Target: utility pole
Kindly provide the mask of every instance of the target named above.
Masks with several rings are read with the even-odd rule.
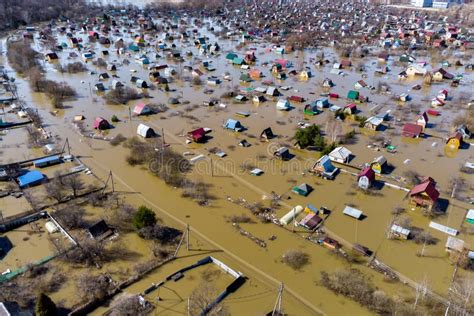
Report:
[[[282,298],[284,287],[283,281],[279,287],[277,299],[273,310],[271,315],[274,316],[278,316],[282,315],[281,304],[282,306]]]
[[[187,251],[191,250],[190,249],[190,227],[188,223],[186,226],[186,241]]]

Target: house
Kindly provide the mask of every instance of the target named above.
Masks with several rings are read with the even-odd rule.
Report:
[[[445,250],[448,252],[457,252],[461,253],[464,252],[465,247],[465,243],[463,240],[450,236],[448,236],[447,241],[445,245]]]
[[[138,115],[147,115],[152,113],[151,109],[144,103],[140,103],[136,105],[133,110],[133,114]]]
[[[335,240],[329,237],[325,237],[321,242],[322,245],[327,248],[331,250],[336,250],[340,248],[341,246],[338,241]]]
[[[418,138],[421,134],[423,130],[423,127],[417,124],[411,123],[406,123],[403,127],[402,131],[402,135],[405,137]]]
[[[338,168],[334,167],[331,161],[327,155],[324,155],[316,162],[312,169],[312,172],[326,179],[330,179],[330,180],[334,179],[336,174],[338,170]]]
[[[197,143],[201,143],[205,142],[206,138],[206,132],[204,128],[199,128],[192,131],[188,132],[186,137],[188,141],[189,141]]]
[[[406,102],[410,100],[411,99],[409,95],[406,93],[402,93],[401,95],[400,93],[399,100],[402,102]]]
[[[297,102],[299,102],[300,103],[305,101],[306,100],[302,97],[293,95],[289,97],[290,101]]]
[[[354,84],[354,88],[358,90],[363,88],[367,87],[367,84],[364,82],[366,81],[360,80],[358,81]]]
[[[388,165],[387,160],[384,156],[378,156],[380,157],[376,157],[370,165],[370,166],[374,172],[378,174],[382,174],[385,173],[386,170]]]
[[[248,98],[244,95],[239,94],[239,96],[238,94],[235,98],[236,101],[240,102],[244,102],[248,100]]]
[[[454,78],[454,75],[453,75],[442,68],[437,69],[439,70],[434,71],[433,76],[433,80],[436,81],[443,81],[441,80],[446,79],[450,80]]]
[[[304,70],[299,73],[299,79],[303,81],[307,80],[312,77],[312,75],[311,71],[307,70]]]
[[[236,57],[237,59],[238,55],[232,52],[230,52],[226,55],[226,59],[230,62],[232,62]]]
[[[107,73],[101,73],[99,76],[99,80],[106,80],[110,78],[109,74]]]
[[[359,98],[359,93],[358,91],[350,90],[348,93],[347,98],[353,100],[358,100]]]
[[[261,71],[257,69],[253,69],[249,71],[249,75],[251,79],[259,79],[264,76],[263,75]]]
[[[18,184],[21,188],[25,188],[38,185],[42,183],[46,180],[46,176],[44,175],[40,172],[36,170],[31,170],[33,171],[29,171],[23,175],[19,176],[17,179]]]
[[[395,224],[393,224],[390,229],[390,236],[393,238],[397,238],[406,240],[409,239],[411,232],[409,229],[407,229]]]
[[[375,173],[370,167],[366,167],[357,175],[358,186],[363,189],[366,190],[370,188],[375,180]]]
[[[149,87],[146,81],[141,79],[137,79],[135,83],[137,88],[146,89]]]
[[[269,127],[265,129],[264,129],[260,135],[260,141],[264,142],[268,141],[273,138],[275,137],[271,128]]]
[[[416,76],[416,75],[420,76],[424,76],[427,72],[428,71],[424,68],[416,64],[414,64],[409,66],[408,66],[406,70],[405,71],[408,76]]]
[[[98,83],[94,85],[94,89],[99,92],[104,92],[106,89],[103,83]]]
[[[276,105],[276,109],[278,110],[287,111],[291,109],[292,108],[290,102],[288,100],[284,99],[279,99]]]
[[[273,155],[277,158],[285,161],[290,160],[293,156],[290,152],[288,148],[286,147],[280,147],[279,149],[275,151]]]
[[[108,64],[106,69],[109,71],[117,71],[117,68],[115,64]]]
[[[428,112],[423,112],[423,114],[419,116],[416,122],[417,125],[422,126],[423,130],[427,127],[429,120],[427,113]]]
[[[156,82],[158,81],[160,77],[160,73],[158,71],[154,71],[149,73],[149,78],[152,82]]]
[[[322,113],[321,112],[317,106],[315,102],[310,103],[312,104],[307,104],[304,108],[304,114],[307,115],[316,115],[320,113]]]
[[[266,90],[266,95],[273,96],[279,96],[280,94],[280,93],[276,87],[268,87]]]
[[[117,80],[113,80],[112,83],[112,89],[115,90],[124,86],[125,85],[121,82]]]
[[[98,117],[94,120],[93,127],[95,129],[103,130],[108,129],[111,127],[108,121],[105,119],[101,117]]]
[[[455,132],[449,136],[446,142],[446,147],[452,149],[459,149],[460,147],[463,143],[463,138],[461,133],[459,132]]]
[[[363,214],[362,211],[359,210],[350,206],[345,206],[344,211],[343,209],[343,214],[354,218],[356,219],[360,219],[361,218]]]
[[[370,129],[375,131],[379,130],[382,125],[383,121],[383,119],[379,117],[375,116],[372,116],[365,121],[364,126],[365,128]]]
[[[313,188],[309,185],[305,183],[302,184],[298,186],[296,186],[292,188],[292,192],[300,195],[305,197],[309,195],[312,192]]]
[[[348,104],[344,107],[343,112],[348,115],[356,114],[357,112],[357,107],[355,103],[351,103],[349,104]]]
[[[226,129],[234,130],[235,131],[239,132],[243,130],[244,129],[240,122],[241,121],[239,121],[232,119],[228,119],[224,125],[222,126]]]
[[[463,125],[459,125],[455,130],[457,132],[461,133],[463,140],[467,141],[468,140],[472,137],[471,131],[468,129],[466,125],[462,124]]]
[[[410,190],[409,194],[410,204],[413,204],[417,206],[427,207],[431,208],[435,205],[438,199],[440,194],[436,187],[436,183],[431,177],[427,177],[419,184],[415,186]]]
[[[447,101],[446,100],[448,97],[448,90],[444,89],[440,90],[437,96],[437,98],[443,101]]]
[[[467,213],[465,219],[466,217],[465,221],[470,224],[474,224],[474,209],[469,209]]]
[[[52,61],[58,60],[59,57],[58,56],[55,52],[52,52],[45,54],[45,60],[49,62],[54,62]]]
[[[443,106],[445,105],[445,101],[436,97],[432,99],[431,106],[434,107],[438,107]]]
[[[335,85],[331,79],[325,78],[322,84],[323,87],[330,88],[334,87]]]
[[[242,73],[239,78],[240,83],[241,82],[248,83],[252,81],[252,80],[249,74]]]
[[[309,213],[311,214],[307,214],[298,224],[298,225],[303,227],[309,230],[313,230],[323,221],[321,217],[314,213]]]
[[[96,223],[92,225],[87,228],[87,232],[90,238],[102,240],[110,236],[114,233],[112,229],[108,226],[105,220],[101,220]]]
[[[265,97],[262,95],[255,95],[252,100],[253,102],[257,104],[262,103],[266,101]]]
[[[350,161],[352,154],[352,152],[346,148],[341,146],[336,148],[328,155],[330,160],[333,161],[340,163],[347,163]]]
[[[140,123],[137,128],[137,134],[142,137],[144,138],[148,138],[153,137],[156,135],[155,131],[150,127],[144,124]]]

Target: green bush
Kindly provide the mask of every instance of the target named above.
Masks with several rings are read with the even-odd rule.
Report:
[[[42,293],[41,292],[37,298],[35,306],[35,315],[42,316],[56,316],[57,314],[57,308],[55,304],[46,294]]]
[[[320,129],[318,125],[313,125],[306,128],[297,130],[294,137],[301,148],[305,148],[309,146],[315,146],[321,149],[325,147],[325,141]]]
[[[111,118],[111,121],[115,123],[119,122],[120,121],[118,117],[115,115],[114,114]]]
[[[157,221],[155,213],[152,210],[145,206],[140,206],[138,209],[137,213],[134,215],[133,220],[133,225],[137,231],[143,228],[148,227],[155,225]]]

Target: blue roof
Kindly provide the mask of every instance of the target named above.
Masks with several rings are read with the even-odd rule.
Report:
[[[40,165],[45,163],[54,162],[58,162],[60,161],[60,157],[59,155],[56,155],[47,157],[39,159],[38,159],[34,161],[33,162],[34,165]]]
[[[241,127],[241,125],[239,121],[232,119],[228,119],[225,125],[226,128],[234,129],[235,128]]]
[[[37,184],[42,181],[45,177],[41,172],[34,170],[30,171],[23,175],[17,178],[17,179],[19,183],[20,187],[23,187]]]

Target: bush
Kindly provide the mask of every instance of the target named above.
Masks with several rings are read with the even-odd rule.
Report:
[[[309,263],[309,255],[299,250],[293,249],[292,249],[285,252],[282,257],[282,261],[293,269],[296,270],[300,270],[301,268]]]
[[[134,226],[136,230],[141,230],[142,228],[154,226],[156,223],[156,216],[154,212],[150,209],[148,207],[141,205],[138,209],[136,213],[133,218],[133,226]]]
[[[108,104],[116,105],[121,104],[127,104],[128,101],[133,100],[139,99],[141,97],[139,93],[134,89],[126,86],[124,86],[109,91],[104,97]]]
[[[179,236],[181,236],[181,231],[174,228],[162,225],[156,224],[155,225],[142,228],[139,231],[139,235],[143,238],[149,240],[154,240],[159,242],[162,244],[168,244],[176,242]]]
[[[325,140],[321,132],[320,128],[316,125],[312,125],[312,126],[302,129],[297,130],[294,137],[301,148],[305,148],[309,146],[316,146],[321,151],[325,146]]]
[[[81,62],[74,62],[66,65],[64,68],[68,73],[75,73],[84,72],[88,70],[86,66]]]
[[[111,118],[111,121],[115,123],[119,122],[120,121],[118,117],[115,115],[114,114]]]
[[[116,146],[122,143],[127,140],[127,138],[121,134],[117,134],[115,137],[110,140],[110,143],[112,146]]]

